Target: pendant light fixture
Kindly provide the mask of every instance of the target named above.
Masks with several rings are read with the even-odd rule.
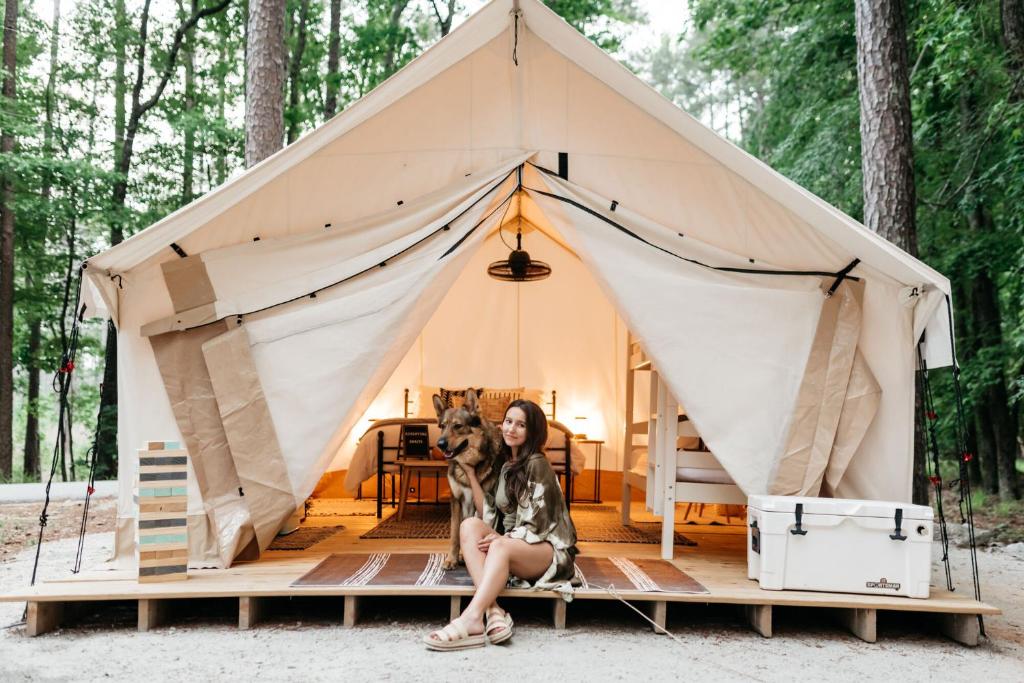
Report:
[[[491,263],[488,267],[487,272],[493,278],[504,281],[521,282],[537,281],[547,278],[552,272],[551,268],[547,263],[531,259],[529,253],[522,249],[522,219],[521,214],[518,218],[516,238],[516,248],[511,251],[507,259]]]

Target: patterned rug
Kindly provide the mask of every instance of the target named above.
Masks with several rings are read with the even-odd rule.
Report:
[[[281,551],[304,550],[344,530],[344,525],[317,527],[313,526],[301,527],[289,534],[282,536],[277,536],[267,549],[273,551]]]
[[[661,524],[657,522],[635,522],[629,527],[622,526],[618,508],[606,505],[588,504],[576,504],[571,507],[571,516],[576,527],[579,542],[591,542],[659,544],[661,539]],[[448,539],[450,531],[450,512],[448,506],[424,505],[407,507],[404,519],[399,520],[396,515],[392,515],[359,538],[368,539]],[[683,546],[697,546],[696,542],[675,531],[675,544]]]
[[[356,554],[332,554],[292,584],[292,586],[392,586],[396,587],[435,586],[470,587],[474,584],[463,566],[449,571],[442,569],[445,553],[360,553]],[[576,571],[583,584],[576,592],[601,592],[612,586],[621,593],[638,592],[707,593],[707,589],[687,574],[668,562],[656,559],[637,559],[621,557],[601,557],[579,556],[576,560]]]

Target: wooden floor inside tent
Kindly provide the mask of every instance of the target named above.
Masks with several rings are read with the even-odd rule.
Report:
[[[239,628],[253,628],[272,599],[300,596],[344,596],[344,608],[339,617],[344,626],[355,626],[362,596],[448,596],[452,615],[457,613],[464,597],[472,594],[472,588],[457,586],[297,586],[292,584],[332,553],[444,553],[448,541],[433,539],[363,539],[359,537],[377,524],[373,501],[348,501],[334,505],[335,514],[307,518],[302,527],[345,525],[344,529],[304,550],[267,551],[259,561],[238,563],[226,570],[189,570],[187,581],[140,584],[132,571],[85,571],[61,580],[53,580],[0,595],[0,601],[27,601],[28,607],[27,634],[38,635],[58,628],[79,603],[97,601],[138,601],[138,629],[147,631],[165,622],[169,602],[184,599],[237,598]],[[816,608],[811,619],[828,612],[858,637],[874,643],[878,611],[913,612],[931,616],[944,634],[966,645],[976,645],[980,636],[977,616],[999,614],[999,609],[972,599],[966,586],[954,593],[934,585],[929,599],[796,591],[766,591],[746,577],[745,527],[699,525],[679,525],[676,529],[698,543],[695,547],[677,547],[673,564],[708,589],[700,593],[617,591],[623,598],[644,608],[656,626],[665,627],[667,603],[738,604],[752,628],[765,637],[772,637],[772,607]],[[594,557],[659,558],[659,545],[628,543],[580,543],[581,554]],[[506,595],[551,601],[554,628],[564,628],[573,608],[553,592],[508,589]],[[590,590],[576,600],[596,599],[615,600],[614,594]],[[633,503],[634,520],[655,520],[643,512],[643,504]]]

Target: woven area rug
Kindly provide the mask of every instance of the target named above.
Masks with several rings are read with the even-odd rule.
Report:
[[[312,526],[301,527],[289,534],[282,536],[277,536],[267,550],[280,551],[305,550],[345,529],[343,525],[332,526],[316,527]]]
[[[471,587],[473,582],[463,566],[446,572],[442,567],[445,553],[332,554],[303,576],[293,582],[291,586],[321,586],[353,587],[357,586],[426,587],[440,586]],[[621,593],[637,592],[708,593],[705,587],[669,562],[657,559],[579,556],[576,560],[576,570],[582,584],[576,592],[603,592],[611,586]]]
[[[576,504],[571,507],[571,516],[576,527],[579,542],[591,542],[660,544],[661,525],[657,522],[634,522],[629,528],[621,525],[618,508],[606,505],[588,504]],[[397,515],[393,515],[362,535],[362,539],[448,539],[450,531],[449,506],[424,505],[407,507],[404,519],[397,519]],[[675,544],[685,546],[694,546],[698,544],[679,532],[675,532]]]

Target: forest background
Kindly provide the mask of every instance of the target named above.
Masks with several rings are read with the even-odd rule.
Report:
[[[0,322],[0,352],[8,335],[11,353],[0,354],[0,425],[0,481],[45,481],[52,468],[57,480],[88,479],[97,422],[95,477],[116,478],[116,386],[107,323],[83,321],[74,369],[63,355],[71,340],[77,274],[81,261],[149,225],[244,170],[247,165],[247,118],[247,53],[255,42],[249,12],[273,4],[283,8],[276,46],[286,65],[278,82],[283,118],[269,129],[271,148],[291,143],[364,95],[464,20],[481,0],[5,0],[3,96],[0,100],[0,214],[7,246],[0,244],[0,304],[14,322]],[[951,370],[930,372],[934,404],[922,408],[919,423],[919,491],[938,478],[954,488],[965,468],[977,483],[974,506],[1011,515],[1023,512],[1020,487],[1024,343],[1024,0],[881,2],[898,8],[897,37],[905,45],[912,155],[910,226],[900,244],[952,279],[965,417],[959,431]],[[544,0],[548,6],[675,103],[793,180],[859,220],[866,220],[858,59],[857,3],[853,0],[670,0],[679,24],[651,26],[645,10],[657,0]],[[53,390],[72,374],[75,378],[63,418]],[[941,460],[937,472],[925,457],[932,433]]]

